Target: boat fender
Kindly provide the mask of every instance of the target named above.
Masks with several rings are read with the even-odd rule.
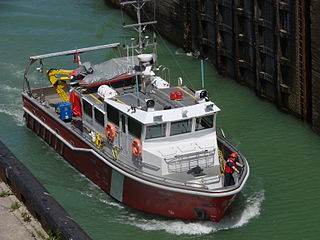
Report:
[[[119,149],[117,145],[114,145],[113,147],[113,151],[112,149],[114,159],[117,160],[119,159]]]
[[[91,136],[92,143],[93,142],[95,142],[96,138],[96,134],[95,133],[90,131],[89,136]]]
[[[140,140],[138,139],[134,139],[132,143],[132,152],[135,157],[140,157],[142,152],[142,145]]]
[[[96,133],[95,138],[95,144],[99,149],[101,147],[103,140],[100,133]]]
[[[112,123],[108,123],[106,127],[106,136],[109,141],[113,141],[115,137],[116,133],[115,127]]]

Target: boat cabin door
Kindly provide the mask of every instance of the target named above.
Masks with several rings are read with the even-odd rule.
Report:
[[[120,113],[120,126],[119,131],[120,129],[119,140],[119,144],[123,152],[123,154],[127,156],[128,154],[128,139],[127,135],[128,131],[127,124],[127,117],[123,114]]]

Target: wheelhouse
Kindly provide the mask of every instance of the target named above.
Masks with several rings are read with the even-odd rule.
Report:
[[[140,94],[139,98],[132,93],[122,96],[103,99],[96,94],[91,94],[81,93],[81,99],[84,125],[91,130],[100,132],[109,123],[114,124],[118,132],[147,142],[162,138],[179,138],[185,136],[185,134],[190,134],[211,133],[215,132],[216,115],[219,110],[212,101],[196,101],[194,95],[190,89],[184,89],[185,92],[183,101],[177,102],[168,98],[168,101],[162,104],[158,102],[151,107],[155,108],[150,111],[150,96]],[[177,88],[172,88],[162,91],[169,93]]]

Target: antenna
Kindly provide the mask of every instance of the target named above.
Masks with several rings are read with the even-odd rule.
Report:
[[[204,87],[204,68],[203,59],[201,59],[201,84],[202,90]]]
[[[153,24],[157,23],[157,21],[141,22],[141,10],[147,2],[154,1],[152,0],[135,0],[133,1],[125,1],[120,3],[120,5],[124,6],[129,4],[133,6],[135,9],[137,13],[137,23],[133,24],[123,25],[124,28],[128,28],[131,27],[135,29],[138,33],[139,34],[138,38],[138,45],[134,46],[130,46],[135,48],[138,53],[138,54],[142,54],[145,47],[152,46],[156,43],[151,44],[145,43],[147,39],[144,36],[144,32],[147,26]]]

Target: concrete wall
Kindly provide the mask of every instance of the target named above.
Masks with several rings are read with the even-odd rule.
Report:
[[[56,201],[25,166],[20,162],[0,140],[0,178],[12,191],[16,196],[26,207],[33,216],[33,217],[37,219],[47,233],[50,231],[55,239],[66,240],[74,239],[91,240],[91,239],[61,206]],[[3,236],[1,236],[0,239],[4,239]],[[2,225],[2,218],[1,223]]]

